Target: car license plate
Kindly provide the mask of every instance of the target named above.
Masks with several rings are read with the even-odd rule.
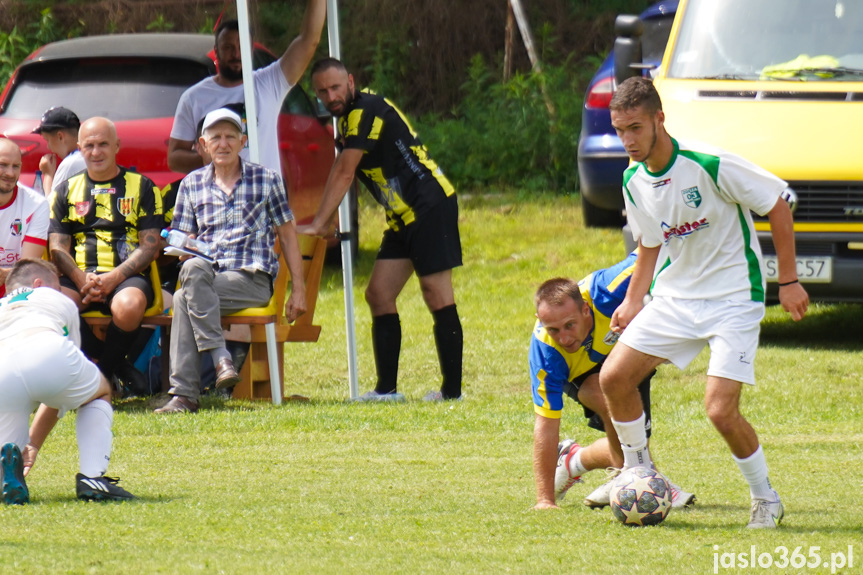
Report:
[[[832,257],[826,256],[821,257],[796,257],[797,276],[800,282],[805,283],[828,283],[832,281]],[[776,256],[765,256],[766,278],[768,282],[778,282],[778,261]]]

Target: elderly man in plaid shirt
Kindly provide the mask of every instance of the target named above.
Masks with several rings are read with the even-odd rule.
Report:
[[[200,144],[212,159],[212,163],[188,175],[180,186],[172,227],[209,245],[216,263],[212,264],[199,257],[188,257],[184,262],[180,274],[181,287],[175,294],[170,346],[171,364],[171,400],[155,413],[197,412],[200,391],[201,354],[209,352],[216,368],[216,388],[235,386],[239,378],[225,345],[220,323],[220,315],[251,307],[265,306],[272,296],[273,280],[278,270],[278,259],[273,249],[277,235],[291,275],[291,294],[285,306],[286,319],[291,322],[305,312],[306,304],[301,257],[293,219],[281,177],[275,172],[262,166],[242,161],[239,155],[245,143],[240,116],[223,108],[211,112],[205,117]]]

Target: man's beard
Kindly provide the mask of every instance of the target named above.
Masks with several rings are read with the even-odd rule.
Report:
[[[226,66],[220,69],[220,75],[226,80],[233,82],[242,81],[243,77],[242,68],[236,70],[230,67]]]

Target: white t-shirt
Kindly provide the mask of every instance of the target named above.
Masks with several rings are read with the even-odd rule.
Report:
[[[43,246],[47,245],[49,218],[49,207],[47,201],[43,195],[30,188],[18,183],[11,202],[0,208],[0,268],[11,268],[21,257],[22,246],[26,242]]]
[[[171,133],[171,138],[186,141],[196,141],[198,126],[210,111],[224,107],[231,108],[242,117],[245,129],[246,120],[243,84],[233,87],[223,87],[217,84],[212,76],[192,86],[184,92],[179,100]],[[260,158],[259,163],[281,174],[277,126],[279,113],[284,99],[292,86],[287,82],[278,60],[267,67],[254,71],[254,79],[257,110]],[[248,160],[248,146],[240,153],[244,159]]]
[[[70,298],[58,291],[48,287],[24,288],[17,289],[0,299],[0,340],[15,336],[26,330],[37,328],[43,328],[69,338],[76,346],[80,348],[80,321],[77,307]]]
[[[765,216],[774,206],[788,183],[740,157],[700,143],[687,143],[673,140],[674,151],[668,166],[659,173],[650,173],[644,163],[633,164],[625,171],[623,191],[627,215],[634,237],[646,247],[664,246],[663,261],[659,261],[652,295],[690,299],[764,301],[765,284],[763,261],[750,210]]]
[[[56,189],[60,184],[77,174],[86,169],[86,164],[84,159],[77,148],[64,158],[57,167],[52,184],[52,189]]]

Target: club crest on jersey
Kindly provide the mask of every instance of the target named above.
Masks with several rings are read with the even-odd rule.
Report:
[[[125,217],[127,217],[132,213],[133,209],[134,198],[127,198],[117,198],[117,208],[119,213]]]
[[[653,182],[652,184],[652,188],[656,189],[657,188],[662,187],[670,183],[671,182],[671,178],[666,178],[668,179],[658,180]]]
[[[22,221],[19,219],[15,219],[10,226],[11,234],[14,236],[18,236],[22,233],[23,227]]]
[[[698,186],[682,189],[682,194],[686,205],[692,208],[697,208],[701,203],[702,199],[697,187]]]
[[[603,343],[609,346],[614,345],[618,340],[621,334],[609,330],[603,339]]]
[[[88,201],[75,202],[75,209],[78,216],[81,217],[85,216],[89,212],[91,203],[88,199]]]

